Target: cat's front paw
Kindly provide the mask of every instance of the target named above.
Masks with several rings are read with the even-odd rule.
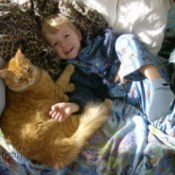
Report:
[[[72,64],[68,64],[65,69],[66,69],[72,74],[73,73],[75,68],[74,67]]]
[[[64,95],[62,101],[64,102],[68,102],[69,101],[69,97],[66,95]]]
[[[104,103],[108,110],[112,107],[112,100],[108,99],[105,99]]]
[[[75,85],[73,83],[69,83],[67,86],[67,88],[66,92],[73,92],[75,89]]]

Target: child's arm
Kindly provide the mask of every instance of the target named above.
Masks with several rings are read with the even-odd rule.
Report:
[[[84,108],[85,107],[87,103],[92,102],[99,101],[103,101],[105,98],[105,86],[104,88],[102,79],[97,76],[93,75],[87,75],[85,74],[80,70],[76,68],[75,71],[71,77],[71,82],[75,85],[75,89],[74,92],[68,94],[69,96],[69,102],[67,103],[64,102],[60,103],[55,104],[57,105],[52,106],[52,108],[49,114],[50,116],[58,121],[62,121],[64,120],[72,114],[75,113],[79,113],[83,112]]]
[[[118,71],[116,74],[115,79],[114,77],[114,82],[117,83],[119,81],[121,81],[122,84],[124,84],[128,81],[126,79],[121,76],[121,73],[122,65],[121,63]]]

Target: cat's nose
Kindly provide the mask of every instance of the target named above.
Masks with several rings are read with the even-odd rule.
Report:
[[[32,82],[32,78],[28,78],[28,81],[31,82]]]

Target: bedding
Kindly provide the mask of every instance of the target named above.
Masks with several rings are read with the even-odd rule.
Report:
[[[174,165],[175,161],[175,110],[173,105],[167,116],[151,124],[147,120],[143,113],[134,107],[127,104],[120,100],[116,100],[115,102],[118,107],[112,110],[117,110],[118,117],[110,116],[103,127],[91,138],[77,159],[70,165],[61,170],[57,170],[51,167],[47,167],[37,162],[33,162],[27,159],[13,148],[14,147],[4,140],[2,132],[0,132],[0,174],[5,175],[78,175],[154,175],[171,175],[175,174],[175,169]],[[37,65],[47,70],[53,78],[53,79],[58,76],[60,71],[59,62],[53,52],[41,38],[39,31],[39,24],[43,17],[47,16],[49,14],[59,12],[57,1],[37,0],[26,0],[20,1],[16,0],[12,1],[0,1],[0,26],[4,26],[0,28],[0,55],[3,59],[1,64],[5,64],[3,60],[8,60],[18,46],[22,47],[30,59]],[[7,48],[4,53],[3,47],[5,43]],[[83,13],[84,11],[79,10],[79,13]],[[26,43],[26,41],[34,41],[32,42]],[[128,3],[130,1],[122,1]],[[4,91],[0,90],[0,94]],[[106,2],[104,0],[100,2]],[[167,11],[164,15],[166,16]],[[164,28],[165,22],[162,29]],[[1,98],[0,100],[4,103]]]
[[[97,9],[98,12],[101,13],[108,22],[115,32],[120,33],[133,33],[137,35],[140,39],[143,42],[147,45],[149,50],[156,55],[157,55],[161,47],[163,41],[164,35],[164,31],[166,27],[167,22],[167,18],[166,18],[169,10],[171,1],[169,0],[150,0],[152,1],[144,0],[139,0],[141,1],[135,0],[110,0],[110,4],[107,0],[75,0],[84,4],[89,7]]]
[[[0,78],[0,98],[1,96],[0,105],[0,117],[1,115],[1,114],[5,106],[5,89],[4,80],[3,82],[2,78]],[[0,69],[5,63],[5,62],[2,58],[1,56],[0,58]]]

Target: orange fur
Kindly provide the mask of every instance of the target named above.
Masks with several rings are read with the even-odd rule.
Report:
[[[36,67],[18,50],[16,54],[0,72],[0,76],[4,79],[7,86],[7,105],[0,119],[0,126],[6,139],[21,153],[29,159],[37,161],[47,165],[53,166],[56,168],[61,168],[71,163],[76,158],[87,141],[104,122],[108,115],[111,102],[107,100],[105,104],[88,104],[83,114],[75,116],[76,115],[70,117],[63,122],[59,123],[49,117],[48,113],[52,105],[61,101],[67,101],[69,97],[65,96],[65,92],[74,90],[74,85],[69,83],[70,77],[74,70],[73,65],[68,65],[65,69],[62,74],[56,82],[53,82],[47,72]]]

